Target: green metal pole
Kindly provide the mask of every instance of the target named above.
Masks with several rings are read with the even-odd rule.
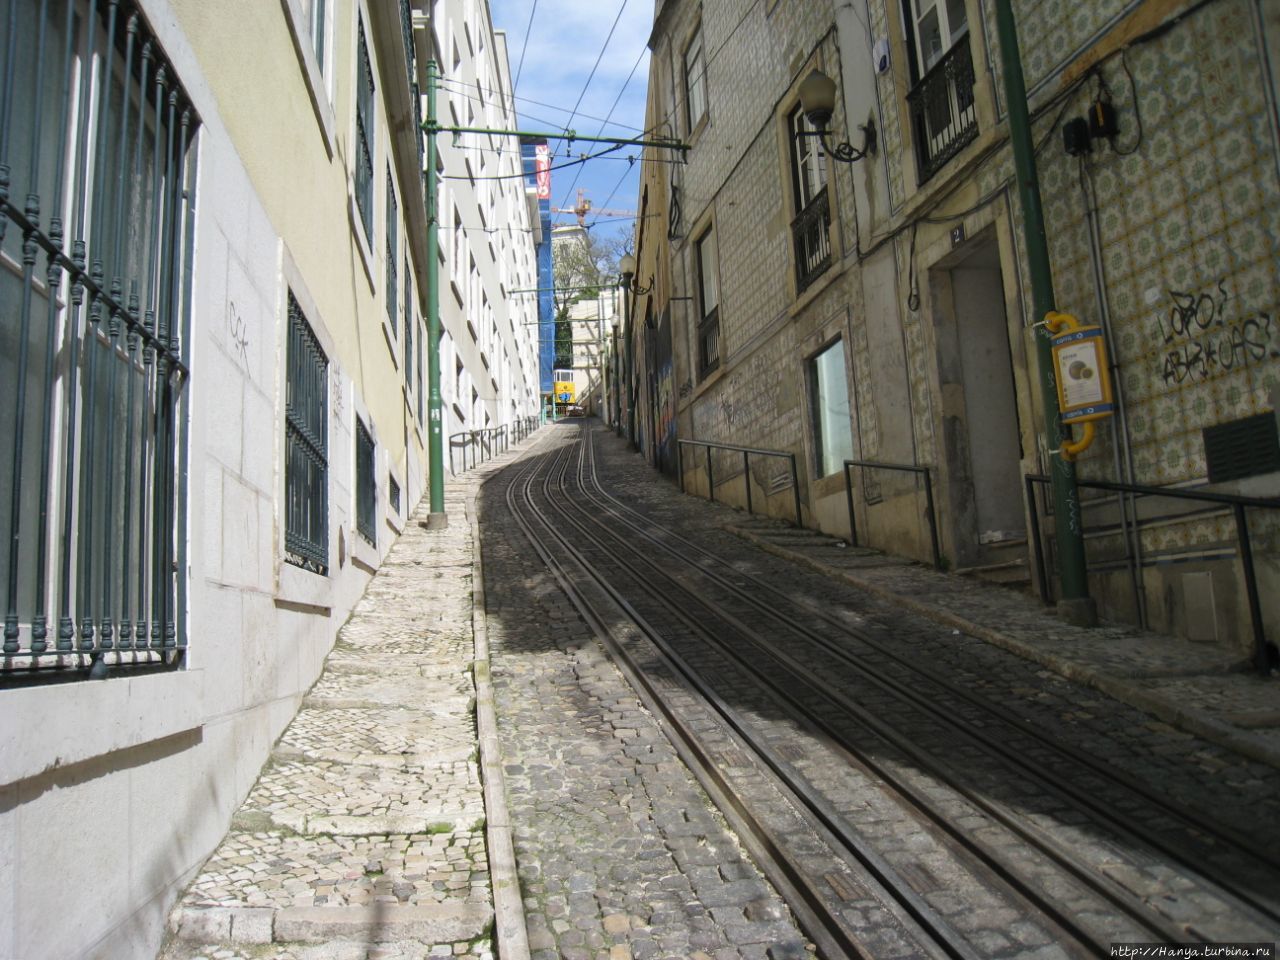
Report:
[[[1010,137],[1024,220],[1024,231],[1032,290],[1033,308],[1037,323],[1056,307],[1025,87],[1011,0],[995,0],[996,19],[1007,104]],[[1055,451],[1051,471],[1060,572],[1061,598],[1057,607],[1064,618],[1083,627],[1097,625],[1096,605],[1089,595],[1078,492],[1074,464]],[[1035,336],[1040,377],[1044,398],[1045,433],[1052,450],[1059,451],[1069,436],[1058,415],[1056,379],[1049,335],[1045,328],[1037,326]]]
[[[448,519],[444,509],[444,484],[440,352],[441,330],[439,295],[439,237],[436,123],[437,64],[432,58],[427,65],[426,171],[427,239],[427,281],[428,399],[429,418],[428,435],[429,507],[428,530],[447,527]]]

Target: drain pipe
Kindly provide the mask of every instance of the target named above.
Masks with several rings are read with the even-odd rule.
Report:
[[[1097,310],[1110,362],[1111,383],[1117,412],[1112,445],[1116,472],[1126,483],[1134,484],[1135,475],[1122,376],[1113,339],[1111,318],[1106,290],[1105,266],[1102,255],[1102,242],[1095,194],[1085,158],[1080,157],[1081,184],[1088,226],[1092,274]],[[1146,598],[1141,578],[1142,548],[1134,494],[1120,493],[1119,498],[1131,587],[1140,626],[1145,630],[1148,625]]]

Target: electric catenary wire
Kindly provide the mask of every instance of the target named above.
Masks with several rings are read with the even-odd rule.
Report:
[[[623,0],[618,12],[586,81],[575,105],[563,127],[567,134],[571,125],[596,73],[629,0]],[[559,206],[564,206],[569,202],[567,196]]]

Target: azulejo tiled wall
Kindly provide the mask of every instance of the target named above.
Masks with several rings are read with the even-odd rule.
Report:
[[[1083,108],[1093,96],[1111,94],[1122,128],[1113,145],[1099,144],[1083,161],[1067,157],[1056,143],[1039,158],[1059,307],[1092,320],[1099,315],[1086,212],[1090,189],[1096,199],[1102,270],[1138,482],[1158,485],[1203,479],[1206,475],[1202,429],[1270,409],[1280,373],[1280,193],[1265,94],[1266,74],[1248,2],[1224,0],[1201,10],[1159,38],[1109,61],[1073,100]],[[1111,473],[1095,454],[1096,473]]]

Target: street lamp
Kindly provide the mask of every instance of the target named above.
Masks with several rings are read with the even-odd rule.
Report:
[[[649,285],[642,287],[634,280],[637,267],[637,263],[634,256],[629,253],[623,255],[619,262],[619,269],[621,282],[620,286],[636,295],[645,295],[652,291],[653,279],[651,275]]]
[[[837,88],[834,80],[815,68],[801,84],[798,91],[802,110],[809,123],[816,129],[800,135],[818,136],[827,154],[837,160],[846,163],[851,163],[876,153],[876,132],[874,119],[868,118],[867,124],[858,126],[863,134],[863,144],[860,150],[845,142],[835,145],[831,143],[831,133],[828,126],[834,112]]]

